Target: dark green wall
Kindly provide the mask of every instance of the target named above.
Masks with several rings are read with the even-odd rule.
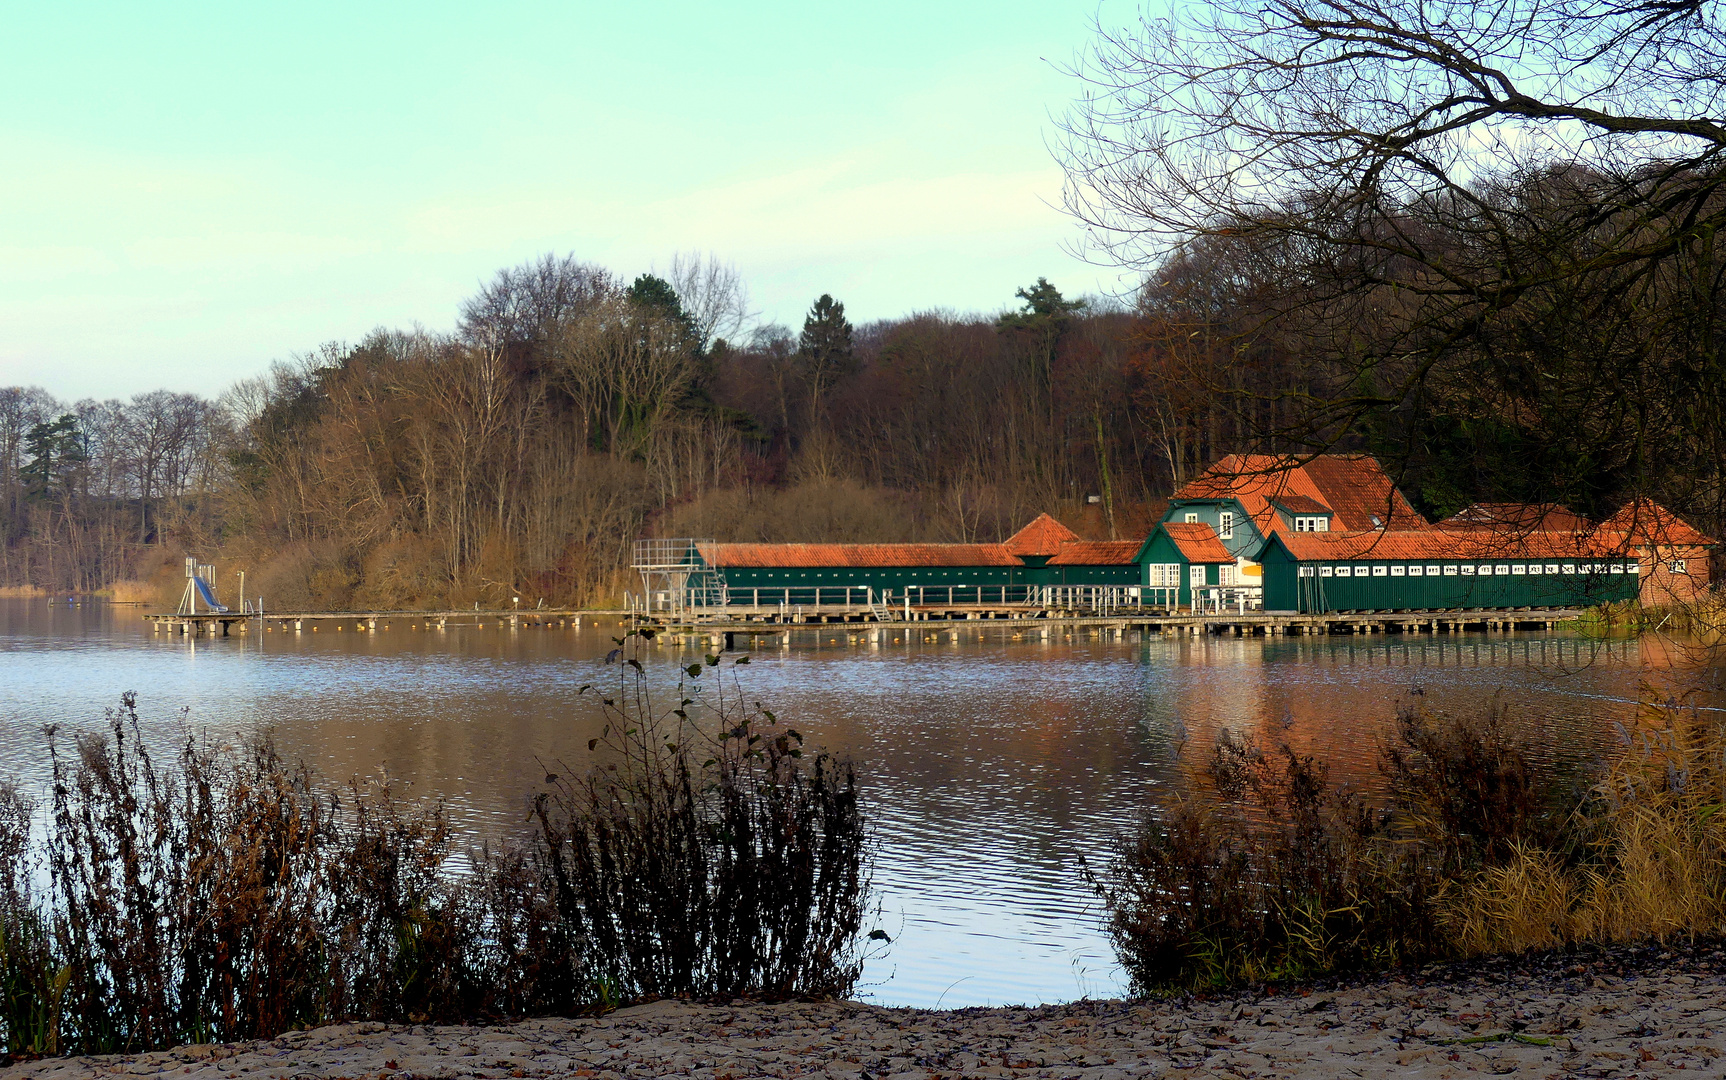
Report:
[[[1530,559],[1503,558],[1465,563],[1456,560],[1424,561],[1359,559],[1348,562],[1299,563],[1278,542],[1273,541],[1263,554],[1264,610],[1305,612],[1466,608],[1575,607],[1636,598],[1639,579],[1634,573],[1584,570],[1590,564],[1566,560],[1540,561],[1541,575],[1526,574]],[[1479,574],[1480,566],[1515,568],[1522,565],[1524,573]],[[1614,560],[1605,566],[1635,566],[1634,561]],[[1406,575],[1410,565],[1422,569],[1418,578]],[[1558,565],[1560,574],[1543,573],[1548,565]],[[1434,578],[1425,571],[1435,565],[1442,571]],[[1338,567],[1348,567],[1349,577],[1337,577]],[[1476,568],[1471,576],[1459,572],[1464,565]],[[1355,576],[1356,569],[1366,567],[1367,577]],[[1311,576],[1299,576],[1301,568],[1313,571]],[[1571,574],[1562,572],[1566,564],[1573,568]],[[1456,574],[1443,572],[1456,567]]]

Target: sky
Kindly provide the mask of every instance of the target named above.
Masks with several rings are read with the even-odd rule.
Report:
[[[762,320],[797,327],[815,296],[831,292],[856,324],[933,308],[994,313],[1014,305],[1014,291],[1044,275],[1069,295],[1120,292],[1122,276],[1074,253],[1083,236],[1060,208],[1061,170],[1049,146],[1079,84],[1061,70],[1091,39],[1098,0],[975,3],[886,0],[864,5],[765,3],[462,3],[126,4],[63,2],[10,6],[0,62],[0,385],[39,385],[64,399],[122,397],[162,387],[214,396],[238,379],[328,341],[356,341],[374,327],[452,329],[461,303],[498,270],[553,251],[605,266],[625,278],[666,266],[677,251],[710,253],[738,267]]]

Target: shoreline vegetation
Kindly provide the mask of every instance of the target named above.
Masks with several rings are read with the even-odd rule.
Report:
[[[735,661],[711,657],[686,669],[669,702],[654,698],[633,655],[645,635],[619,640],[617,676],[580,694],[600,697],[607,727],[589,746],[599,765],[582,776],[549,767],[522,840],[460,852],[439,806],[404,801],[387,781],[331,791],[304,766],[285,763],[268,740],[229,750],[188,734],[171,760],[157,760],[143,744],[133,694],[110,717],[106,735],[47,732],[53,791],[40,809],[15,786],[0,787],[0,1049],[14,1056],[146,1051],[184,1043],[237,1041],[340,1021],[456,1022],[606,1011],[624,1002],[666,997],[845,997],[855,984],[868,938],[869,854],[853,766],[823,751],[803,752],[801,735],[766,711],[745,706],[735,684]]]
[[[267,741],[227,750],[188,735],[172,760],[156,760],[141,744],[134,698],[127,694],[104,735],[49,732],[53,790],[40,808],[13,785],[0,791],[0,1021],[11,1058],[154,1051],[181,1044],[233,1043],[333,1024],[501,1024],[536,1016],[592,1016],[651,1001],[839,1001],[853,993],[866,956],[891,944],[872,924],[869,819],[853,764],[805,746],[798,730],[744,697],[739,659],[710,656],[684,669],[670,699],[651,693],[636,655],[652,631],[617,638],[615,677],[578,695],[596,695],[607,718],[589,773],[549,767],[524,839],[459,851],[439,807],[405,800],[386,782],[332,790],[305,767],[284,762]],[[1177,792],[1117,840],[1112,859],[1082,871],[1103,902],[1107,933],[1144,1009],[1211,994],[1284,994],[1349,980],[1409,979],[1441,962],[1581,955],[1637,944],[1711,941],[1726,927],[1726,726],[1709,711],[1648,699],[1613,753],[1583,772],[1541,773],[1500,707],[1466,718],[1432,715],[1417,694],[1381,751],[1382,783],[1365,792],[1331,783],[1323,761],[1224,731],[1202,755],[1180,747]]]
[[[1469,962],[1288,988],[1253,988],[1175,999],[1131,1002],[1088,1000],[1058,1005],[935,1010],[882,1007],[860,1002],[655,1002],[592,1017],[530,1020],[490,1026],[341,1024],[258,1042],[196,1045],[128,1057],[66,1058],[0,1066],[2,1080],[56,1080],[122,1073],[214,1080],[240,1075],[270,1080],[312,1077],[592,1077],[596,1080],[633,1080],[678,1075],[704,1080],[732,1077],[912,1077],[941,1080],[1011,1077],[1027,1080],[1121,1080],[1168,1075],[1199,1077],[1280,1076],[1453,1077],[1462,1072],[1604,1076],[1653,1067],[1708,1071],[1726,1057],[1726,953],[1716,938],[1680,944],[1570,950]]]

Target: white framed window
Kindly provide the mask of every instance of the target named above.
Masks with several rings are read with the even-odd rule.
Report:
[[[1476,571],[1475,564],[1462,564],[1460,567],[1460,572],[1462,576],[1474,576]]]
[[[1489,576],[1494,573],[1493,566],[1489,564],[1483,564],[1478,567],[1478,574],[1484,576]]]
[[[1328,532],[1328,518],[1323,516],[1296,516],[1294,520],[1296,532]]]
[[[1388,567],[1383,564],[1374,564],[1371,570],[1372,577],[1384,577],[1388,576]]]
[[[1234,513],[1229,511],[1222,511],[1219,515],[1219,538],[1226,539],[1234,539]]]
[[[1441,565],[1429,564],[1425,567],[1426,576],[1441,576]],[[1454,573],[1454,567],[1450,572]]]
[[[1559,564],[1545,564],[1544,572],[1548,575],[1555,575],[1559,573]]]
[[[1527,569],[1527,573],[1531,575],[1540,575],[1542,572],[1542,565],[1537,563],[1533,564],[1528,564]]]
[[[1419,564],[1407,566],[1407,575],[1411,577],[1420,577],[1423,573],[1423,567]]]
[[[1319,568],[1319,577],[1333,577],[1333,568],[1329,566],[1323,566]]]
[[[1302,566],[1298,568],[1298,577],[1309,578],[1314,576],[1314,568],[1309,566]]]
[[[1525,575],[1527,567],[1523,564],[1513,564],[1509,567],[1511,575]]]
[[[1370,568],[1367,566],[1354,566],[1354,577],[1367,577],[1370,573]]]
[[[1619,563],[1614,563],[1609,566],[1610,573],[1615,574],[1623,574],[1623,564]]]
[[[1687,560],[1683,559],[1675,559],[1670,561],[1669,566],[1669,571],[1674,574],[1687,574]]]
[[[1184,516],[1185,523],[1197,523],[1199,520],[1199,515],[1195,512],[1187,512]]]
[[[1148,564],[1149,586],[1155,588],[1178,588],[1181,582],[1180,564]]]
[[[1189,567],[1189,582],[1192,587],[1202,587],[1206,585],[1206,576],[1204,564],[1196,564]]]
[[[1493,572],[1498,575],[1509,575],[1511,571],[1509,564],[1497,564]]]
[[[1638,575],[1640,571],[1640,563],[1638,562],[1626,563],[1626,572],[1632,575]]]
[[[1238,584],[1238,565],[1223,564],[1219,568],[1219,584],[1223,586],[1233,586]]]
[[[1335,569],[1335,576],[1341,578],[1351,577],[1351,568],[1348,566],[1337,566]]]
[[[1407,569],[1401,564],[1391,565],[1389,573],[1393,577],[1402,577],[1406,575]]]
[[[1568,563],[1564,563],[1562,566],[1562,574],[1571,575],[1577,573],[1576,564]]]

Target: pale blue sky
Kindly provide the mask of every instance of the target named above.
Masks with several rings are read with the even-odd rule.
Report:
[[[1087,43],[1097,0],[951,4],[887,0],[867,5],[719,4],[95,4],[12,4],[0,50],[0,384],[39,384],[62,397],[121,396],[161,386],[207,394],[325,340],[354,340],[376,325],[451,328],[458,304],[497,269],[549,251],[570,252],[630,277],[687,250],[709,251],[738,265],[765,320],[797,325],[815,295],[831,291],[858,322],[934,307],[994,312],[1011,304],[1014,289],[1044,274],[1070,294],[1119,288],[1119,278],[1064,251],[1080,235],[1058,207],[1061,175],[1045,144],[1077,86],[1055,68]]]

